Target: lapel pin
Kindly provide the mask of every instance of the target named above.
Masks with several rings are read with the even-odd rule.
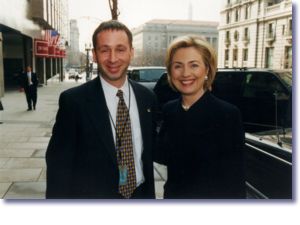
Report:
[[[148,107],[147,112],[151,112],[151,109],[149,108]]]

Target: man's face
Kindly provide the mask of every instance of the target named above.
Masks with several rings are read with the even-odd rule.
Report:
[[[126,32],[122,30],[106,30],[101,32],[97,36],[97,47],[93,51],[93,55],[94,59],[98,64],[102,77],[109,83],[114,86],[119,88],[124,84],[126,77],[127,69],[130,63],[133,56],[133,48],[130,47],[129,41]]]

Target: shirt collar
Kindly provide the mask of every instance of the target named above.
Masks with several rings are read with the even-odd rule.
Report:
[[[101,82],[104,92],[108,94],[108,96],[115,96],[117,99],[117,96],[116,95],[118,90],[122,90],[123,91],[125,102],[127,98],[128,100],[129,92],[129,83],[127,78],[121,88],[117,88],[109,83],[100,75],[99,77],[100,77]]]

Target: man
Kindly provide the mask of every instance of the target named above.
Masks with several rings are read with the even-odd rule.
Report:
[[[35,110],[36,109],[37,97],[37,91],[38,81],[36,73],[34,73],[32,72],[32,68],[29,66],[26,67],[26,72],[25,72],[22,74],[21,85],[24,89],[24,90],[26,97],[28,107],[27,111]]]
[[[153,113],[156,106],[156,100],[154,94],[144,87],[132,81],[127,79],[127,70],[134,53],[132,45],[132,34],[124,24],[112,20],[100,24],[93,34],[93,56],[98,65],[98,77],[78,87],[73,88],[62,93],[59,102],[59,108],[51,139],[46,153],[47,173],[47,183],[46,198],[117,198],[140,198],[145,199],[154,198],[154,186],[152,154],[153,143],[156,126]]]

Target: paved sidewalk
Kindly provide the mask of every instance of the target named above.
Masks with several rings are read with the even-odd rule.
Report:
[[[70,81],[60,82],[56,79],[52,79],[47,86],[38,88],[38,99],[36,111],[27,111],[27,106],[24,93],[16,91],[8,91],[1,100],[4,107],[4,111],[0,111],[0,121],[3,122],[0,126],[0,133],[1,137],[0,144],[0,198],[9,199],[45,199],[46,177],[45,152],[51,135],[52,127],[55,121],[55,117],[58,107],[58,98],[60,93],[64,90],[80,84],[83,80],[77,83],[72,80]],[[156,196],[160,199],[163,195],[163,187],[166,176],[166,172],[165,167],[155,163],[155,174]]]

